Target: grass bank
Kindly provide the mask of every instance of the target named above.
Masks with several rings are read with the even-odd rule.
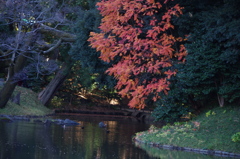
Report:
[[[29,89],[22,87],[16,87],[14,93],[14,95],[15,97],[17,93],[21,92],[20,99],[20,105],[14,103],[10,101],[9,100],[5,108],[1,109],[0,110],[0,114],[13,115],[21,115],[28,116],[26,115],[37,116],[42,116],[54,113],[51,110],[47,108],[43,105],[41,103],[37,98],[37,93],[36,93]]]
[[[235,153],[240,153],[240,136],[235,135],[235,139],[238,138],[239,140],[238,142],[234,142],[232,136],[240,131],[240,107],[226,107],[220,108],[220,107],[209,110],[204,112],[192,120],[187,122],[177,122],[172,125],[167,125],[160,128],[155,127],[151,126],[148,131],[140,132],[136,134],[135,138],[145,143],[152,143],[182,147],[188,147],[197,149],[201,149],[225,151]]]

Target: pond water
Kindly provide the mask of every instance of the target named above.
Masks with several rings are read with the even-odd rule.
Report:
[[[53,116],[52,118],[69,119],[79,122],[81,125],[64,127],[55,124],[47,125],[40,123],[21,121],[11,122],[13,123],[0,122],[0,159],[155,159],[159,158],[164,159],[185,159],[189,158],[200,159],[221,158],[214,156],[208,156],[194,153],[164,150],[149,147],[145,145],[139,145],[132,142],[132,136],[137,132],[147,130],[151,123],[143,123],[131,118],[112,117],[88,115],[88,116],[83,115],[61,116]],[[107,124],[107,128],[99,128],[98,124],[101,120]]]

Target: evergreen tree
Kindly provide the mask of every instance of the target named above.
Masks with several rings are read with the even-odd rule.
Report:
[[[186,59],[186,64],[179,71],[180,80],[185,84],[187,93],[192,94],[196,100],[201,100],[205,99],[209,101],[212,98],[209,98],[211,94],[215,94],[215,99],[218,99],[219,105],[223,106],[225,101],[232,102],[240,97],[240,85],[238,81],[240,76],[239,64],[240,56],[240,38],[239,34],[240,24],[240,12],[238,8],[240,5],[239,1],[235,0],[229,1],[220,1],[210,5],[212,6],[205,5],[201,12],[192,13],[195,17],[194,26],[191,30],[188,38],[190,43],[186,45],[188,51],[188,55]]]
[[[89,46],[91,44],[86,40],[88,40],[90,32],[98,32],[100,31],[98,27],[99,27],[101,19],[102,18],[98,11],[96,7],[97,0],[86,0],[87,4],[84,8],[81,16],[77,19],[77,23],[75,29],[74,27],[74,32],[76,32],[77,38],[77,40],[75,44],[70,51],[70,55],[74,60],[79,61],[80,67],[82,69],[79,73],[83,74],[79,76],[79,81],[82,86],[86,88],[90,89],[93,84],[95,83],[99,89],[105,88],[109,89],[113,89],[114,85],[115,85],[115,81],[112,77],[105,74],[106,69],[111,65],[99,59],[100,53],[94,49]],[[92,80],[88,79],[92,76]]]
[[[159,120],[175,120],[190,111],[198,111],[209,103],[218,101],[220,106],[224,106],[224,102],[239,102],[240,92],[240,87],[239,80],[240,74],[239,65],[240,31],[240,10],[239,12],[240,3],[238,0],[232,0],[228,1],[222,0],[221,1],[215,0],[211,1],[205,0],[201,1],[197,0],[186,1],[182,0],[177,0],[173,3],[178,3],[184,7],[182,16],[173,20],[173,22],[176,27],[177,33],[181,36],[187,35],[187,40],[185,45],[188,53],[186,57],[186,62],[183,64],[174,65],[174,69],[178,70],[178,73],[170,80],[171,82],[169,94],[166,96],[162,95],[163,98],[155,103],[156,107],[154,111],[154,116]]]

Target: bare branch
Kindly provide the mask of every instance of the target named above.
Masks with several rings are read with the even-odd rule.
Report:
[[[62,39],[59,39],[61,40],[57,40],[59,41],[53,46],[47,50],[42,52],[45,54],[46,54],[54,50],[59,47],[62,41]]]

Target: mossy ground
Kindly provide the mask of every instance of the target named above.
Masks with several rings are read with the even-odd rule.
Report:
[[[33,90],[22,87],[18,87],[18,85],[15,89],[14,94],[15,95],[20,92],[21,92],[20,99],[20,105],[14,103],[10,101],[9,100],[5,108],[1,109],[0,110],[0,114],[13,115],[23,115],[42,116],[46,115],[51,114],[54,112],[43,105],[41,103],[37,98],[37,93],[32,91]]]
[[[153,143],[170,145],[182,147],[186,147],[203,149],[216,150],[231,152],[236,153],[240,153],[240,142],[233,142],[231,138],[233,135],[240,131],[240,107],[228,106],[230,107],[216,108],[204,112],[198,116],[194,119],[190,121],[181,123],[177,122],[172,125],[166,125],[161,128],[157,128],[153,126],[150,127],[148,131],[141,132],[137,133],[135,137],[140,140],[146,143]]]

